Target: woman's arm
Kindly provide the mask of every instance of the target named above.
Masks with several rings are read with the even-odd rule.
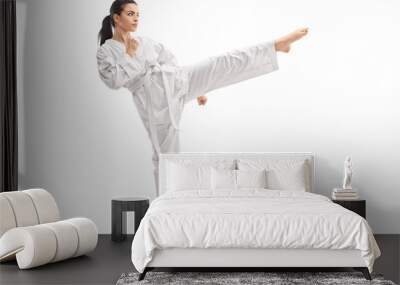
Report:
[[[116,59],[104,48],[100,47],[97,52],[96,59],[97,57],[98,71],[101,79],[109,88],[114,89],[118,89],[125,85],[128,81],[133,79],[140,74],[143,73],[145,67],[134,57],[131,57],[128,53],[124,52]]]
[[[177,66],[178,64],[177,60],[175,56],[165,45],[150,38],[146,37],[145,39],[153,45],[154,49],[156,52],[158,56],[157,57],[157,61],[161,64],[165,64]]]

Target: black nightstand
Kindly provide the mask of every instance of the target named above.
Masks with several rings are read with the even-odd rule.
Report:
[[[126,239],[126,211],[134,211],[135,215],[135,234],[137,230],[141,221],[145,214],[149,206],[149,198],[128,197],[126,198],[112,198],[112,233],[111,237],[113,241],[122,241]]]
[[[333,202],[338,204],[344,207],[345,208],[350,210],[356,213],[364,218],[366,218],[366,200],[332,200]]]

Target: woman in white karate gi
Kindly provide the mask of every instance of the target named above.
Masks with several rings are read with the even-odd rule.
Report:
[[[109,15],[104,18],[101,29],[99,33],[100,43],[96,56],[100,78],[110,89],[118,89],[124,87],[131,91],[135,104],[152,143],[154,153],[152,158],[154,165],[154,175],[158,196],[158,171],[159,153],[172,152],[179,152],[179,124],[184,105],[196,97],[199,105],[204,105],[207,101],[206,92],[274,71],[278,69],[277,51],[289,52],[291,43],[307,34],[308,28],[302,28],[276,40],[266,41],[255,45],[233,50],[219,55],[209,57],[195,64],[184,66],[179,66],[175,57],[164,45],[147,37],[139,36],[132,37],[131,32],[136,31],[139,17],[139,11],[137,3],[132,0],[117,0],[112,3]]]

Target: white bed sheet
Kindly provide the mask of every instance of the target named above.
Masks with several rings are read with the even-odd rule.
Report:
[[[372,272],[374,260],[381,254],[367,221],[360,216],[334,203],[327,197],[314,193],[294,191],[257,189],[225,190],[214,191],[202,190],[192,190],[168,192],[158,197],[152,202],[135,235],[132,245],[131,259],[136,269],[141,273],[152,259],[155,249],[176,248],[279,248],[324,249],[358,249],[370,272]]]

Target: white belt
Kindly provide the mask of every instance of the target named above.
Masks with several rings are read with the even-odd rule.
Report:
[[[152,84],[151,74],[157,69],[161,72],[163,83],[163,89],[165,93],[169,110],[168,110],[172,125],[177,130],[179,130],[178,124],[176,122],[173,113],[172,114],[171,91],[170,86],[164,71],[161,67],[161,65],[157,62],[146,62],[146,72],[143,77],[143,84],[145,92],[146,100],[146,106],[148,114],[150,134],[156,150],[158,154],[161,153],[160,146],[157,133],[154,127],[154,118],[152,100],[152,92],[151,88]],[[169,68],[166,66],[162,67],[165,68]]]

